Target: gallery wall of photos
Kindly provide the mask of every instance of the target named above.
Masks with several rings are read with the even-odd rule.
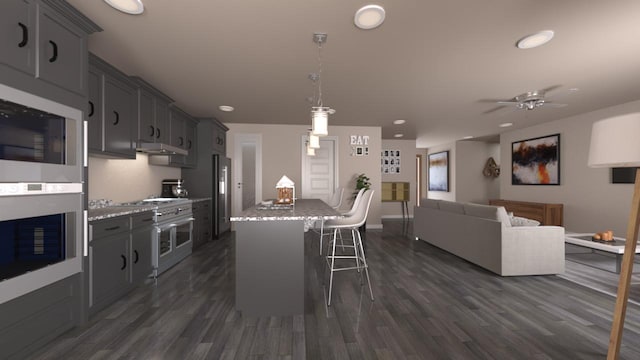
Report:
[[[381,174],[399,174],[401,167],[401,159],[400,150],[382,150],[381,155]]]

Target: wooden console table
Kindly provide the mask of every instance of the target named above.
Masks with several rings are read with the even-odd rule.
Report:
[[[408,202],[410,198],[410,182],[382,182],[382,186],[381,199],[382,202],[400,202],[401,204],[403,221],[405,218],[405,209],[406,211],[406,218],[409,218]]]
[[[504,206],[507,212],[513,212],[514,215],[540,221],[541,225],[550,225],[563,226],[563,204],[542,203],[517,201],[498,199],[493,199],[488,201],[490,205],[499,206]]]

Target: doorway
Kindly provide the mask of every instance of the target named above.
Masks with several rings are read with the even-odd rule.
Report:
[[[339,186],[338,179],[338,160],[337,137],[328,136],[320,138],[320,148],[315,149],[315,156],[308,156],[306,153],[306,144],[308,140],[308,136],[303,136],[301,141],[302,175],[302,198],[317,198],[328,202],[335,190]]]
[[[253,206],[258,202],[262,200],[262,138],[261,134],[252,134],[240,133],[234,135],[234,153],[233,166],[234,170],[233,181],[233,208],[232,213],[235,215],[248,208]]]

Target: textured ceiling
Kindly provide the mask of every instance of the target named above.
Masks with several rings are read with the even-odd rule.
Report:
[[[226,123],[308,124],[310,107],[307,98],[315,93],[307,74],[317,71],[318,48],[312,40],[314,32],[326,32],[329,38],[323,48],[323,101],[338,112],[330,118],[330,124],[382,126],[383,138],[393,138],[393,133],[402,132],[406,139],[417,139],[418,147],[427,147],[460,139],[468,135],[481,137],[505,131],[498,124],[512,121],[516,129],[634,100],[640,99],[640,0],[587,1],[583,0],[449,0],[445,1],[401,0],[377,1],[388,11],[385,23],[377,29],[365,31],[353,26],[354,11],[368,2],[344,0],[179,0],[144,0],[146,11],[138,17],[114,11],[102,0],[67,0],[105,30],[90,37],[89,49],[128,74],[141,76],[176,100],[179,105],[194,116],[213,116]],[[522,93],[552,86],[560,86],[549,93],[551,100],[569,104],[561,108],[540,108],[530,111],[505,108],[486,113],[497,106],[487,100],[510,99]],[[526,50],[515,48],[515,42],[525,35],[547,29],[555,30],[555,39],[542,47]],[[216,107],[223,104],[236,107],[234,113],[222,113]],[[404,126],[391,125],[396,118],[408,120]]]

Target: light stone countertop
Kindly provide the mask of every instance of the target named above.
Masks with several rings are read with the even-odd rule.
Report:
[[[241,212],[238,216],[234,216],[229,219],[232,221],[269,221],[292,220],[310,220],[333,219],[342,218],[342,214],[326,204],[325,202],[319,199],[297,199],[292,209],[260,209],[260,204],[245,210]]]
[[[94,209],[88,209],[88,222],[102,220],[115,217],[121,216],[125,216],[129,215],[153,210],[156,206],[148,206],[144,205],[136,206],[119,206],[110,206]]]

